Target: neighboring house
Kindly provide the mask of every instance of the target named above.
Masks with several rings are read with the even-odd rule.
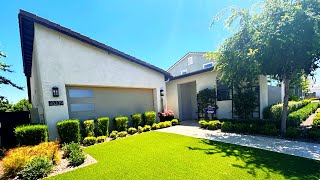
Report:
[[[39,118],[32,118],[35,123],[46,123],[49,127],[50,140],[57,137],[56,123],[62,120],[77,118],[81,120],[88,119],[93,119],[109,115],[112,128],[112,120],[115,116],[122,115],[129,116],[134,113],[142,113],[146,111],[161,111],[161,103],[160,90],[165,90],[165,80],[172,76],[169,73],[163,70],[115,49],[84,36],[71,30],[25,11],[21,10],[19,14],[19,24],[22,52],[24,72],[27,79],[28,92],[29,100],[39,115]]]
[[[168,69],[168,72],[173,76],[177,76],[186,74],[198,71],[204,69],[212,68],[213,66],[213,60],[208,60],[203,56],[207,53],[205,52],[189,52],[178,61],[172,66]]]

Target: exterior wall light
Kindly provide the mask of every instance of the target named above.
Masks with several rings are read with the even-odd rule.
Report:
[[[53,87],[52,89],[52,93],[53,97],[59,97],[59,91],[58,87]]]
[[[164,96],[164,90],[162,88],[160,91],[160,96]]]

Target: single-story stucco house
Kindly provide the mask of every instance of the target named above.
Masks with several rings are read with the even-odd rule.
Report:
[[[196,110],[197,106],[196,93],[205,88],[216,88],[216,77],[218,72],[213,70],[213,62],[203,59],[203,53],[189,53],[172,67],[166,71],[99,42],[28,12],[20,10],[18,17],[19,23],[24,72],[27,79],[28,93],[29,100],[33,106],[31,113],[33,123],[44,123],[48,125],[50,139],[55,139],[57,136],[56,123],[62,120],[76,118],[81,120],[94,119],[105,116],[112,118],[119,115],[129,116],[135,113],[142,113],[146,111],[154,111],[159,112],[163,109],[170,109],[174,111],[176,117],[182,120],[197,119]],[[260,97],[259,117],[262,118],[262,109],[268,105],[268,86],[266,77],[260,75],[259,80],[260,89],[259,93]],[[232,118],[232,98],[216,102],[219,107],[217,114],[218,118]],[[196,68],[180,72],[187,61],[189,69],[193,64]]]

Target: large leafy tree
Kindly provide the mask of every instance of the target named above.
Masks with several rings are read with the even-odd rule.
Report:
[[[243,9],[232,7],[228,9],[232,12],[227,21],[227,26],[232,27],[236,22],[238,26],[233,36],[227,39],[219,49],[218,52],[207,55],[217,59],[216,68],[221,71],[221,78],[234,85],[253,82],[254,76],[260,74],[269,75],[281,81],[284,85],[285,93],[284,97],[283,114],[281,124],[281,132],[285,134],[286,128],[287,110],[288,106],[289,84],[292,78],[298,73],[302,72],[307,75],[313,75],[313,71],[318,67],[318,63],[320,56],[320,0],[267,0],[262,2],[250,9]],[[216,17],[215,21],[219,19],[226,11],[224,11]]]

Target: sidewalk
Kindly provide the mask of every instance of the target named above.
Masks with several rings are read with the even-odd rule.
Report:
[[[202,138],[217,141],[234,144],[261,149],[282,153],[292,155],[303,157],[311,159],[320,160],[320,144],[296,141],[292,141],[283,139],[272,138],[259,136],[248,135],[244,135],[232,133],[225,133],[218,130],[214,131],[210,130],[205,130],[191,124],[192,125],[179,125],[167,128],[157,130],[157,131],[184,135],[198,138]]]

